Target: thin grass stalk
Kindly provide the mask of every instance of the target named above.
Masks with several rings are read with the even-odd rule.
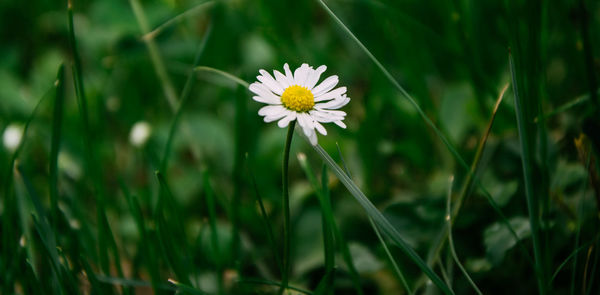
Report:
[[[420,257],[402,238],[400,234],[397,230],[379,211],[356,185],[342,170],[328,154],[324,151],[320,145],[315,145],[313,148],[349,191],[352,195],[372,218],[378,226],[380,226],[384,234],[402,250],[404,254],[420,268],[443,293],[448,294],[455,294],[424,261]]]
[[[50,264],[52,272],[51,274],[53,283],[53,291],[59,294],[65,294],[65,290],[71,289],[66,284],[65,277],[59,257],[57,243],[55,237],[57,235],[53,232],[39,195],[37,194],[28,178],[25,174],[21,166],[17,163],[15,166],[14,176],[21,186],[28,192],[31,202],[34,206],[34,210],[35,214],[32,215],[35,227],[44,247],[43,249]]]
[[[124,195],[127,200],[128,205],[135,222],[140,235],[140,243],[145,246],[139,248],[142,253],[142,256],[145,257],[144,262],[147,266],[151,281],[151,286],[156,295],[159,292],[158,287],[161,282],[158,264],[155,255],[151,255],[153,247],[153,243],[149,237],[148,231],[145,225],[142,211],[138,200],[134,195],[133,197],[121,179],[119,182]]]
[[[161,171],[168,172],[168,159],[171,151],[172,143],[174,139],[177,128],[185,106],[188,101],[194,85],[195,67],[197,67],[200,62],[207,44],[212,32],[212,22],[206,30],[203,38],[199,46],[194,59],[194,63],[191,71],[189,72],[178,102],[179,102],[176,110],[175,115],[170,127],[168,136],[160,166]]]
[[[247,148],[246,131],[246,111],[247,113],[246,99],[240,98],[235,100],[235,141],[234,158],[233,181],[234,181],[233,196],[231,200],[231,213],[232,229],[231,227],[232,240],[230,245],[232,257],[232,261],[238,274],[241,275],[241,267],[242,267],[240,258],[241,252],[240,229],[240,220],[241,198],[242,190],[245,186],[243,175],[244,155]],[[240,91],[239,88],[236,92],[236,96],[240,96],[245,93],[245,89]]]
[[[474,282],[466,270],[461,263],[456,252],[454,245],[452,233],[452,225],[453,221],[451,213],[452,186],[455,178],[451,175],[449,182],[449,186],[447,195],[446,212],[446,225],[448,229],[448,243],[452,257],[459,268],[470,284],[476,292],[477,294],[482,295],[482,293],[478,287]]]
[[[470,173],[470,169],[466,162],[441,131],[425,113],[416,101],[397,81],[389,72],[348,28],[324,2],[323,0],[317,0],[330,16],[350,37],[376,65],[386,77],[410,103],[415,109],[424,122],[433,130],[436,135],[443,143],[460,165]],[[480,181],[476,179],[475,182],[481,190],[488,202],[500,217],[501,221],[518,242],[519,238],[511,225],[487,190],[483,186]]]
[[[598,100],[598,95],[596,91],[598,89],[597,80],[594,67],[594,52],[592,46],[589,21],[591,14],[586,7],[584,0],[579,0],[577,3],[580,15],[581,35],[583,43],[584,58],[589,90],[590,99],[594,106],[594,110],[590,113],[595,113],[596,115],[600,115],[600,103]]]
[[[217,294],[222,295],[224,291],[223,278],[223,261],[221,255],[221,251],[219,245],[219,236],[217,226],[217,217],[215,199],[214,193],[211,187],[210,182],[208,171],[205,170],[203,174],[203,180],[207,206],[208,210],[209,217],[210,235],[211,245],[214,252],[214,257],[216,266],[217,280]]]
[[[406,279],[388,248],[386,243],[373,219],[369,216],[367,216],[370,224],[377,236],[380,243],[383,247],[389,260],[392,265],[395,272],[401,281],[408,295],[412,293],[411,289],[408,284]],[[338,143],[336,143],[338,154],[342,163],[342,168],[343,166],[344,171],[349,178],[351,178],[350,172],[347,166],[341,151],[341,149]]]
[[[284,239],[283,243],[282,266],[282,279],[280,288],[278,292],[279,295],[283,294],[288,284],[291,267],[290,258],[291,236],[291,229],[289,201],[289,176],[288,172],[289,164],[289,157],[292,139],[295,125],[295,121],[291,121],[289,125],[285,143],[282,168],[282,205],[284,222],[283,225],[283,231]]]
[[[321,178],[321,185],[317,180],[308,162],[304,153],[299,153],[297,156],[299,162],[315,192],[321,207],[323,243],[325,268],[325,274],[319,283],[315,291],[316,294],[330,294],[334,280],[335,248],[333,229],[335,222],[331,205],[328,184],[328,178],[326,166],[323,166]]]
[[[37,114],[43,102],[55,93],[56,83],[39,99],[28,117],[22,132],[22,137],[21,141],[11,156],[3,187],[4,199],[3,197],[4,209],[2,215],[2,254],[5,259],[2,264],[3,278],[4,282],[0,287],[1,293],[14,294],[14,279],[12,271],[15,269],[15,265],[19,263],[17,254],[12,252],[19,247],[13,242],[18,240],[18,234],[15,234],[14,220],[16,219],[14,215],[17,211],[17,201],[14,196],[13,183],[17,160],[23,148],[26,141],[28,131],[31,123]]]
[[[261,196],[258,188],[254,174],[251,168],[248,164],[248,169],[257,200],[267,233],[267,237],[272,250],[272,252],[275,257],[275,261],[280,271],[283,272],[282,261],[278,249],[277,249],[271,223],[269,219]],[[248,155],[246,153],[246,163],[249,163],[248,159]]]
[[[82,127],[86,164],[86,170],[93,183],[93,194],[96,198],[96,210],[98,229],[98,250],[101,270],[105,273],[110,273],[110,264],[109,251],[112,250],[115,260],[115,266],[119,274],[122,275],[122,270],[115,242],[106,216],[103,186],[101,183],[101,174],[97,172],[101,169],[94,156],[95,146],[92,141],[90,123],[88,113],[87,101],[83,79],[83,73],[81,59],[78,50],[73,21],[73,9],[72,2],[69,0],[67,9],[68,15],[69,45],[73,54],[73,65],[72,69],[74,78],[77,101],[82,122]]]
[[[374,222],[372,218],[368,215],[368,219],[372,228],[373,228],[381,245],[382,245],[387,256],[396,274],[399,278],[402,284],[405,289],[407,294],[412,294],[411,288],[410,287],[403,273],[398,266],[394,258],[388,248],[377,226]]]
[[[176,111],[177,107],[177,97],[175,89],[167,73],[165,65],[158,49],[158,47],[152,38],[143,38],[143,40],[146,45],[155,70],[161,83],[165,97],[172,111]],[[144,36],[150,32],[150,27],[142,6],[139,0],[130,0],[130,5],[134,13],[135,18]]]
[[[594,244],[590,246],[590,249],[593,250],[594,254],[593,263],[589,277],[590,278],[588,283],[587,286],[584,285],[584,290],[586,295],[590,295],[592,291],[593,287],[592,289],[594,283],[597,282],[596,277],[596,272],[598,264],[599,253],[598,248],[598,242],[596,242],[594,246]],[[584,284],[585,284],[585,278],[584,280]]]
[[[496,101],[487,126],[479,142],[474,159],[463,183],[460,193],[455,202],[456,204],[452,210],[451,219],[452,223],[457,218],[464,201],[472,192],[474,183],[478,180],[476,174],[479,167],[480,161],[496,117],[497,112],[507,90],[510,85],[508,82],[501,91]],[[429,266],[432,267],[439,258],[439,255],[448,237],[448,227],[443,227],[440,234],[431,248],[427,260]],[[533,260],[530,256],[528,251],[523,244],[520,239],[517,239],[517,243],[528,260],[533,264]],[[502,211],[496,210],[499,215],[503,216]]]
[[[58,167],[58,156],[60,148],[61,133],[62,127],[63,110],[65,90],[64,79],[64,65],[61,65],[57,74],[55,99],[54,103],[52,131],[49,169],[49,191],[51,203],[51,222],[53,227],[55,233],[58,221]]]
[[[539,209],[539,201],[537,196],[534,192],[532,174],[533,159],[529,158],[532,152],[529,145],[530,135],[527,127],[526,116],[523,109],[523,102],[519,94],[519,90],[515,71],[515,67],[512,56],[509,53],[509,62],[512,79],[513,91],[515,99],[515,109],[522,156],[522,165],[525,188],[525,192],[527,201],[533,244],[535,268],[535,272],[540,294],[546,294],[547,287],[543,262],[544,257],[542,253],[542,249],[540,244]]]
[[[144,34],[141,38],[146,41],[147,40],[154,39],[167,28],[173,25],[178,23],[187,18],[195,16],[201,12],[205,10],[205,8],[212,6],[214,3],[214,1],[207,1],[200,3],[193,7],[188,9],[158,26],[153,30]]]
[[[260,279],[249,278],[245,278],[245,279],[238,281],[238,283],[243,284],[249,284],[264,285],[277,286],[281,286],[281,282],[277,282]],[[314,294],[313,292],[296,287],[288,285],[286,288],[300,293],[310,295]]]

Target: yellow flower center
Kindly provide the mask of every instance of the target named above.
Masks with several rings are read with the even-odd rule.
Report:
[[[288,109],[293,110],[299,112],[306,112],[312,109],[315,104],[314,101],[314,96],[311,91],[304,87],[296,85],[294,85],[285,89],[285,90],[281,96],[281,101],[284,107]]]

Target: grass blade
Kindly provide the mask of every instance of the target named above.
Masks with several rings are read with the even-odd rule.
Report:
[[[482,295],[482,293],[478,287],[474,282],[466,270],[461,263],[456,252],[454,245],[452,234],[452,224],[453,220],[451,216],[451,204],[452,188],[454,180],[454,176],[450,176],[449,185],[447,197],[446,214],[446,222],[448,230],[448,242],[450,249],[451,254],[455,262],[470,284],[476,292],[477,294]]]
[[[498,109],[510,84],[506,84],[500,92],[500,93],[492,111],[491,117],[481,139],[480,139],[470,171],[467,175],[463,183],[461,190],[451,214],[451,221],[453,222],[457,218],[464,201],[471,193],[473,189],[473,185],[477,182],[477,173],[482,155],[495,120]],[[427,261],[429,266],[433,267],[437,261],[445,243],[448,238],[449,231],[449,227],[443,227],[438,237],[431,247],[428,256]],[[516,239],[517,242],[524,255],[531,263],[533,266],[533,261],[528,251],[523,244],[521,239]],[[492,206],[501,217],[504,214],[491,201]],[[419,281],[419,285],[425,281],[421,278]],[[506,227],[510,230],[512,227]],[[516,236],[515,232],[512,236]]]
[[[23,129],[22,138],[20,144],[13,153],[10,159],[7,173],[3,183],[4,198],[3,199],[4,207],[2,215],[2,257],[4,257],[0,271],[3,271],[4,283],[0,287],[3,293],[13,293],[14,281],[13,266],[16,265],[18,256],[15,251],[18,247],[15,242],[19,240],[19,234],[15,232],[14,221],[19,217],[15,217],[15,212],[18,212],[18,205],[13,193],[13,187],[14,173],[16,169],[15,163],[22,150],[27,138],[27,134],[31,123],[37,114],[42,103],[55,93],[56,82],[39,100],[36,104],[28,118]]]
[[[140,244],[145,246],[139,247],[142,252],[142,256],[145,257],[144,261],[150,275],[151,283],[153,289],[155,293],[158,293],[158,287],[160,284],[160,276],[158,262],[156,256],[151,254],[155,252],[154,242],[150,240],[148,231],[145,225],[143,214],[138,199],[134,196],[132,196],[122,180],[120,180],[121,188],[127,200],[128,205],[137,227],[141,238]]]
[[[322,148],[319,144],[313,147],[317,153],[340,180],[344,184],[351,194],[365,210],[368,215],[374,220],[375,224],[379,226],[387,237],[402,250],[404,254],[420,268],[431,280],[438,288],[446,294],[455,294],[439,277],[402,238],[400,234],[362,192],[356,185],[341,169],[333,160]]]
[[[546,294],[546,282],[545,269],[543,263],[543,256],[540,242],[539,217],[540,213],[538,196],[534,192],[533,176],[532,171],[534,165],[531,156],[533,152],[529,143],[531,136],[528,126],[530,123],[527,118],[526,110],[523,109],[524,103],[520,94],[517,82],[515,67],[512,55],[509,54],[509,62],[512,79],[513,90],[515,101],[515,108],[522,158],[522,164],[526,198],[528,207],[533,245],[534,250],[535,270],[540,294]]]
[[[194,85],[194,69],[199,63],[206,47],[207,42],[211,35],[212,31],[212,25],[209,25],[200,44],[194,60],[194,65],[188,76],[180,97],[177,109],[175,112],[175,115],[170,127],[168,136],[164,151],[162,160],[160,166],[161,171],[167,171],[168,162],[168,158],[170,154],[171,150],[172,143],[174,139],[175,133],[179,124],[180,119],[183,113],[184,107],[189,98]]]
[[[178,206],[170,188],[161,172],[156,171],[156,176],[159,182],[161,192],[159,195],[159,200],[155,208],[154,217],[157,224],[157,229],[158,237],[167,261],[179,279],[185,283],[190,285],[190,271],[191,271],[188,245],[186,237],[184,224],[181,218],[181,211]],[[179,256],[178,253],[184,253]]]
[[[238,281],[238,283],[243,284],[255,284],[266,285],[277,286],[281,286],[281,283],[279,282],[270,281],[261,279],[257,279],[245,278],[245,279]],[[288,289],[301,293],[309,295],[315,294],[313,292],[296,287],[288,285],[287,288]]]
[[[153,39],[163,31],[167,28],[182,21],[183,20],[190,17],[195,16],[207,8],[211,7],[215,3],[212,1],[205,1],[189,9],[188,9],[158,26],[153,30],[147,33],[142,36],[142,40],[149,40]]]
[[[199,66],[195,68],[195,71],[202,72],[207,72],[217,74],[226,78],[240,85],[245,88],[249,88],[249,83],[231,74],[215,68],[204,66]]]
[[[165,65],[158,49],[158,47],[152,38],[142,38],[147,48],[156,73],[162,86],[164,94],[170,107],[175,112],[177,108],[177,97],[175,89],[172,82],[167,73]],[[129,2],[137,22],[141,30],[144,35],[150,33],[150,27],[145,13],[139,0],[130,0]]]
[[[324,9],[335,21],[350,37],[376,65],[386,77],[410,103],[415,109],[426,124],[433,130],[436,135],[443,143],[460,165],[470,173],[470,169],[466,162],[441,131],[425,113],[416,101],[397,81],[389,72],[378,60],[347,27],[325,3],[323,0],[318,0],[321,5]],[[478,180],[474,181],[479,187],[490,204],[498,214],[504,226],[506,226],[517,241],[519,240],[518,236],[491,196],[489,192],[484,188]]]
[[[262,198],[257,186],[256,179],[252,169],[249,164],[247,167],[253,186],[257,200],[259,206],[266,230],[269,243],[271,247],[271,251],[275,257],[276,264],[281,272],[283,268],[281,258],[279,254],[279,250],[276,245],[271,223],[266,212]],[[246,154],[246,163],[250,163],[248,160],[248,154]]]
[[[380,243],[383,247],[390,262],[396,274],[401,281],[407,293],[408,294],[412,294],[411,288],[410,288],[406,279],[396,262],[388,248],[386,243],[379,230],[373,220],[369,215],[368,218],[370,224],[377,236]],[[345,172],[348,177],[351,177],[351,175],[345,161],[338,143],[336,143],[337,150]]]
[[[56,232],[56,225],[58,218],[58,155],[60,148],[61,132],[62,128],[63,110],[65,90],[64,79],[64,65],[61,65],[57,74],[56,93],[55,97],[53,118],[52,133],[49,170],[49,188],[51,204],[51,221]]]
[[[208,171],[205,170],[203,174],[203,183],[206,200],[206,204],[208,209],[209,217],[209,223],[211,234],[210,233],[211,244],[215,255],[214,259],[216,266],[218,294],[223,294],[224,290],[223,281],[223,260],[221,256],[221,252],[219,248],[219,237],[217,227],[216,206],[214,197],[214,193],[211,187],[209,177]]]
[[[322,220],[322,229],[324,248],[325,274],[318,285],[316,294],[329,294],[332,290],[334,278],[334,266],[335,262],[334,253],[334,238],[332,230],[335,222],[331,206],[328,185],[328,179],[326,167],[323,167],[322,174],[321,187],[319,184],[306,158],[305,154],[299,153],[297,156],[299,162],[313,188],[321,206]]]

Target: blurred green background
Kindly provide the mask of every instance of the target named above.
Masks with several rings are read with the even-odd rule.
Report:
[[[345,108],[347,130],[331,124],[318,142],[341,164],[337,144],[354,181],[418,253],[426,260],[444,227],[449,176],[455,176],[452,197],[466,196],[453,228],[456,253],[484,294],[535,294],[540,289],[534,274],[532,239],[515,105],[513,77],[522,94],[532,150],[533,182],[541,217],[540,233],[550,294],[597,294],[598,226],[598,127],[597,84],[600,67],[600,3],[596,1],[474,1],[470,0],[400,1],[337,0],[326,3],[414,99],[470,167],[502,89],[511,83],[501,102],[474,174],[520,237],[518,245],[478,185],[469,182],[468,171],[358,44],[336,23],[318,1],[242,1],[134,0],[72,1],[73,21],[86,99],[87,125],[76,93],[75,54],[69,42],[67,2],[38,0],[0,2],[0,130],[4,134],[0,158],[2,184],[0,282],[3,294],[110,293],[140,294],[176,292],[170,278],[211,294],[271,294],[277,289],[250,280],[279,281],[279,272],[266,227],[257,204],[257,192],[262,198],[278,245],[281,239],[281,161],[286,131],[256,115],[260,106],[248,90],[216,72],[192,70],[196,65],[218,69],[253,83],[259,69],[282,71],[284,62],[295,68],[304,63],[328,66],[324,75],[338,75],[352,100]],[[318,176],[323,162],[301,136],[294,137],[290,171],[293,236],[291,285],[314,291],[324,274],[323,243],[319,202],[295,155],[304,152]],[[407,294],[364,212],[333,174],[328,177],[335,219],[350,248],[363,294]],[[473,290],[444,246],[432,267],[459,294],[473,294]],[[434,295],[439,291],[425,280],[417,267],[396,246],[389,249],[414,292]],[[354,277],[338,251],[334,287],[335,294],[356,294]],[[64,66],[62,114],[57,112],[56,80],[60,65]],[[516,73],[509,70],[509,51],[513,53]],[[159,170],[171,193],[160,184],[155,172]],[[21,141],[17,140],[32,115],[32,121]],[[23,144],[13,166],[16,143]],[[584,129],[589,138],[575,144]],[[51,227],[44,227],[44,211]],[[51,172],[55,159],[58,174]],[[55,155],[52,142],[60,144]],[[57,209],[51,198],[55,189]]]

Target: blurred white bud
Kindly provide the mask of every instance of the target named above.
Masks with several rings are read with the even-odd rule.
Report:
[[[15,151],[21,142],[23,133],[23,128],[19,125],[13,124],[9,124],[4,131],[3,136],[3,143],[6,149],[10,150],[11,151]]]
[[[151,132],[151,128],[149,124],[147,122],[143,121],[138,121],[140,122],[135,123],[131,130],[129,138],[131,144],[136,147],[140,147],[144,145],[147,141],[150,136]]]

